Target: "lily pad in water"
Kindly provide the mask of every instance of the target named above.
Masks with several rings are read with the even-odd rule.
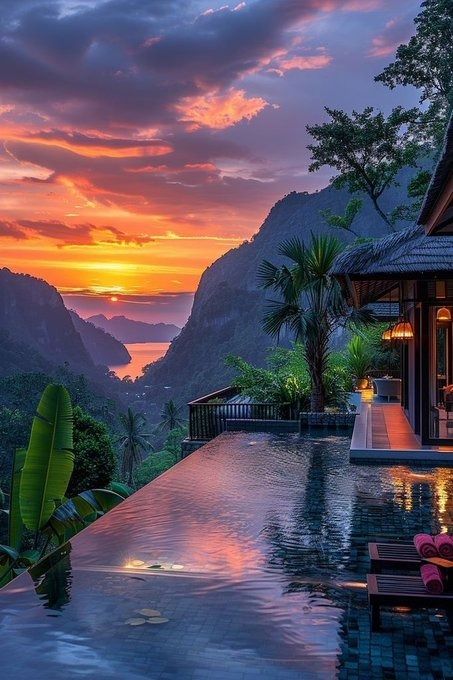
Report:
[[[146,623],[146,620],[142,618],[131,618],[125,621],[126,624],[132,626],[138,626],[142,625]]]
[[[144,608],[140,610],[139,609],[138,613],[144,616],[149,617],[157,617],[161,616],[161,612],[159,611],[147,608]]]

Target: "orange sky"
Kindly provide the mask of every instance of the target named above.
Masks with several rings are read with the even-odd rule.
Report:
[[[314,190],[328,183],[329,172],[309,175],[306,124],[321,120],[325,103],[345,108],[406,103],[372,80],[400,43],[410,35],[419,1],[401,0],[397,14],[390,0],[254,0],[230,4],[200,0],[144,3],[136,0],[21,0],[2,0],[2,38],[0,45],[0,243],[3,266],[42,277],[65,293],[105,296],[149,296],[193,293],[204,269],[226,251],[252,236],[275,201],[290,191]],[[188,309],[186,301],[174,319],[182,324]],[[71,298],[77,308],[80,298]]]

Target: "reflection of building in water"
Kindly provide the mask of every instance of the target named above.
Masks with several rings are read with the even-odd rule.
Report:
[[[407,511],[411,511],[415,505],[421,506],[423,502],[422,497],[424,484],[428,487],[434,501],[434,507],[436,511],[436,518],[439,524],[439,531],[446,532],[450,530],[453,524],[453,473],[446,468],[433,470],[432,472],[416,472],[404,466],[398,466],[390,469],[390,477],[394,490],[394,501],[398,506]]]

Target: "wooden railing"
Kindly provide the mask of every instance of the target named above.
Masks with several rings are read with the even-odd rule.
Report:
[[[279,404],[271,403],[257,403],[239,402],[227,403],[227,400],[238,395],[237,389],[230,387],[215,392],[204,396],[189,403],[189,437],[193,440],[210,440],[226,430],[226,420],[247,420],[251,419],[268,420],[285,420],[289,418],[289,409]]]

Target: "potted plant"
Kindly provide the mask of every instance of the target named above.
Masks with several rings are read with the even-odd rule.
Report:
[[[362,337],[358,336],[354,336],[347,345],[347,365],[354,379],[357,390],[365,389],[368,385],[368,380],[367,375],[371,367],[370,359],[367,352],[365,343]]]

